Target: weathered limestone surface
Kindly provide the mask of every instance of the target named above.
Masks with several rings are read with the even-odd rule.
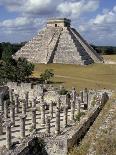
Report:
[[[13,57],[17,59],[20,57],[24,57],[28,59],[30,62],[37,63],[46,63],[44,64],[51,63],[76,64],[87,65],[95,62],[99,63],[103,61],[102,59],[97,53],[82,37],[76,30],[70,27],[70,23],[71,21],[67,19],[62,19],[58,20],[52,20],[48,21],[47,26],[47,27],[42,30],[38,35],[33,38],[32,39],[32,40],[25,44],[25,46],[20,49]]]

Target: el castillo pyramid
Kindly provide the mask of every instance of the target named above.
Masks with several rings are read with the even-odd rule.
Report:
[[[22,47],[13,57],[16,59],[20,57],[24,57],[25,58],[29,61],[33,63],[46,63],[44,64],[53,63],[74,64],[76,64],[87,65],[93,63],[95,63],[93,62],[99,63],[103,61],[99,54],[92,48],[74,28],[71,28],[71,20],[64,18],[62,19],[60,18],[56,19],[48,20],[47,25],[44,29],[39,32],[36,36]]]

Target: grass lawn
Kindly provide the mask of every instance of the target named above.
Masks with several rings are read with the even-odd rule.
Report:
[[[45,69],[49,68],[54,70],[55,76],[53,79],[54,82],[59,83],[61,82],[66,88],[70,88],[74,87],[80,90],[86,87],[92,89],[92,88],[97,89],[107,88],[108,89],[116,89],[116,65],[106,64],[94,64],[86,66],[72,65],[54,64],[46,64],[48,65],[42,64],[36,64],[35,66],[35,70],[33,74],[35,77],[39,77],[39,76]]]
[[[103,56],[104,60],[107,60],[116,62],[116,55],[105,55]]]

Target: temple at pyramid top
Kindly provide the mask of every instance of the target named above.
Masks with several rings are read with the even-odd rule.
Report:
[[[84,40],[82,36],[73,28],[71,26],[71,20],[66,18],[59,18],[55,19],[49,19],[45,28],[44,28],[34,37],[28,42],[14,55],[12,56],[16,59],[20,58],[18,57],[23,57],[27,59],[29,61],[35,63],[46,63],[44,64],[51,63],[55,63],[70,64],[74,64],[87,65],[96,62],[96,63],[100,63],[104,61],[103,60],[101,56],[88,44],[86,40]]]
[[[52,19],[48,20],[47,25],[47,27],[70,27],[71,24],[71,20],[66,18],[58,18],[56,19]]]

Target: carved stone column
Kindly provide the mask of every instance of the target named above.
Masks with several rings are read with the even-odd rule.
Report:
[[[81,103],[84,103],[83,95],[83,91],[80,91]]]
[[[6,148],[9,150],[10,149],[12,144],[11,133],[11,127],[12,123],[10,121],[6,121],[4,125],[6,128]]]
[[[73,88],[71,93],[72,99],[72,101],[76,102],[76,99],[77,93],[75,88]]]
[[[0,94],[0,101],[1,111],[4,111],[4,107],[3,96],[4,95]]]
[[[13,105],[11,105],[10,110],[10,118],[13,126],[15,126],[15,106]]]
[[[19,95],[17,94],[15,94],[15,100],[14,98],[15,102],[15,112],[16,114],[19,113],[19,103],[20,105],[19,99]]]
[[[44,102],[41,106],[41,125],[45,125],[45,107]]]
[[[49,111],[51,119],[53,118],[53,102],[52,101],[50,102]]]
[[[50,118],[48,116],[46,119],[46,132],[49,137],[50,135]]]
[[[69,118],[73,121],[74,121],[74,117],[75,109],[75,105],[74,101],[71,100],[71,118]]]
[[[88,92],[87,87],[84,92],[84,101],[85,105],[84,108],[85,110],[88,109],[89,97],[89,96]]]
[[[3,116],[4,115],[0,114],[0,135],[4,134],[3,133]]]
[[[24,114],[23,113],[20,117],[20,132],[22,140],[24,137],[25,139],[25,127],[26,115]]]
[[[29,92],[27,92],[29,91],[25,92],[25,100],[26,108],[28,108],[29,104]]]
[[[68,115],[68,107],[66,105],[64,108],[64,126],[67,127]]]
[[[34,98],[32,102],[32,108],[35,108],[36,106],[36,98]]]
[[[5,100],[4,103],[4,116],[6,120],[8,117],[8,100]]]
[[[36,108],[32,108],[32,125],[35,130],[36,128]]]
[[[9,94],[10,101],[13,105],[14,100],[13,96],[14,90],[15,89],[10,89],[9,92]]]
[[[22,114],[26,114],[26,105],[25,100],[22,100]]]
[[[57,108],[60,109],[61,103],[61,96],[59,95],[57,104]]]
[[[56,135],[59,135],[60,133],[60,110],[57,106],[56,111],[56,118],[55,127],[55,131]]]

